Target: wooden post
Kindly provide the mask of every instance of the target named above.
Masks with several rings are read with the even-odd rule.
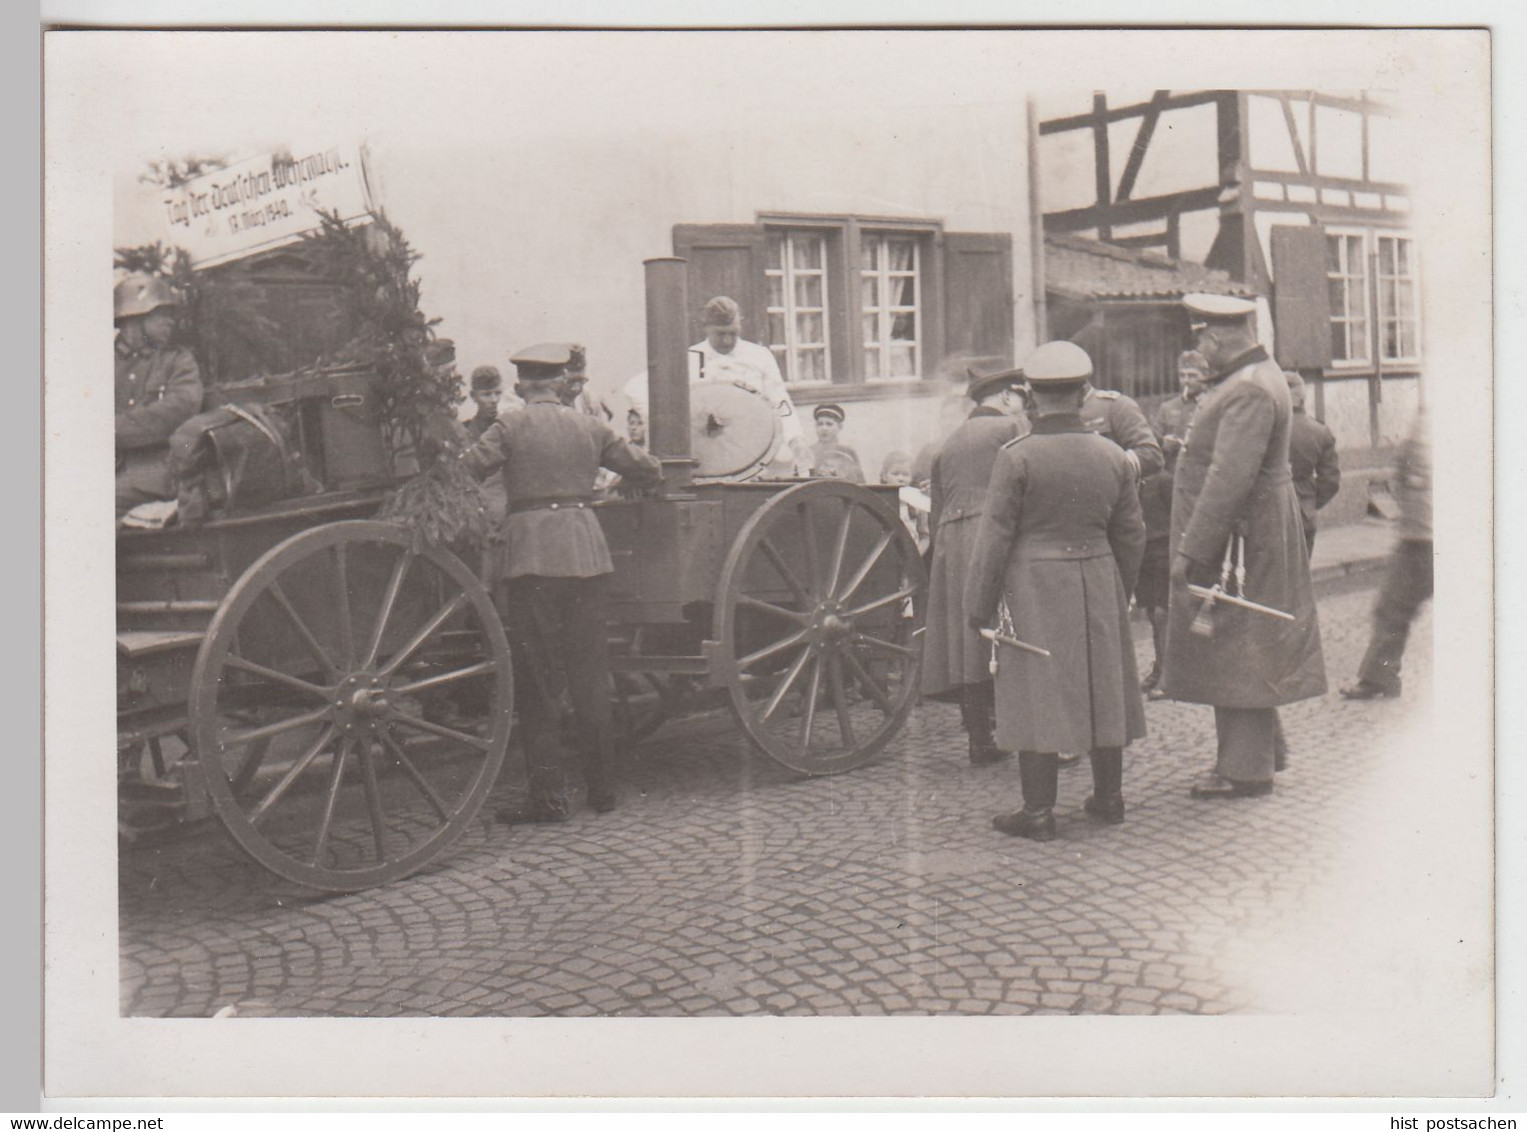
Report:
[[[692,457],[686,322],[689,311],[687,291],[687,262],[681,258],[662,257],[645,260],[648,397],[648,445],[663,467],[664,495],[688,492],[697,461]]]

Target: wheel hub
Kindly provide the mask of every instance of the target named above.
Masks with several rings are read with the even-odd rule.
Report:
[[[853,634],[853,620],[844,614],[842,603],[830,600],[820,604],[814,613],[811,628],[813,641],[830,644],[840,644]]]
[[[392,710],[385,681],[375,673],[363,672],[348,677],[339,684],[335,692],[331,714],[336,724],[348,733],[360,728],[371,728]]]

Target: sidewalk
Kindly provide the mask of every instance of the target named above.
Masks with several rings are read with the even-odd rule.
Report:
[[[1318,587],[1350,576],[1380,569],[1388,559],[1397,538],[1396,525],[1392,522],[1370,518],[1357,523],[1318,530],[1315,547],[1311,557],[1311,574],[1314,585]]]

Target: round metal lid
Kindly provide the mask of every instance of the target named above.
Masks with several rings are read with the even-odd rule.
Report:
[[[712,480],[745,480],[758,476],[775,456],[782,439],[782,422],[775,409],[762,394],[738,382],[710,379],[690,384],[690,401],[692,436],[692,453],[697,462],[694,477]]]

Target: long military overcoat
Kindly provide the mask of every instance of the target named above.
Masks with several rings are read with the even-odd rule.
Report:
[[[1269,708],[1324,694],[1327,684],[1300,512],[1289,468],[1290,398],[1282,371],[1259,346],[1233,362],[1203,395],[1175,471],[1171,547],[1219,574],[1232,533],[1245,533],[1245,597],[1295,615],[1294,623],[1220,604],[1213,612],[1213,636],[1194,635],[1190,628],[1201,602],[1175,580],[1170,595],[1167,653],[1161,688],[1170,699],[1235,708]]]
[[[1122,746],[1145,734],[1145,722],[1129,619],[1127,593],[1133,585],[1144,548],[1145,533],[1132,463],[1118,446],[1087,429],[1078,413],[1037,417],[1030,434],[1003,447],[997,457],[967,581],[966,602],[971,617],[994,626],[1000,600],[1007,601],[1017,638],[1050,651],[1049,658],[1001,648],[996,679],[997,745],[1006,750],[1058,752]]]
[[[989,648],[970,625],[964,602],[965,581],[994,464],[1001,446],[1019,435],[1027,428],[1026,419],[979,406],[941,445],[932,462],[930,528],[933,534],[928,608],[922,667],[922,692],[930,697],[952,692],[965,685],[989,682]]]

